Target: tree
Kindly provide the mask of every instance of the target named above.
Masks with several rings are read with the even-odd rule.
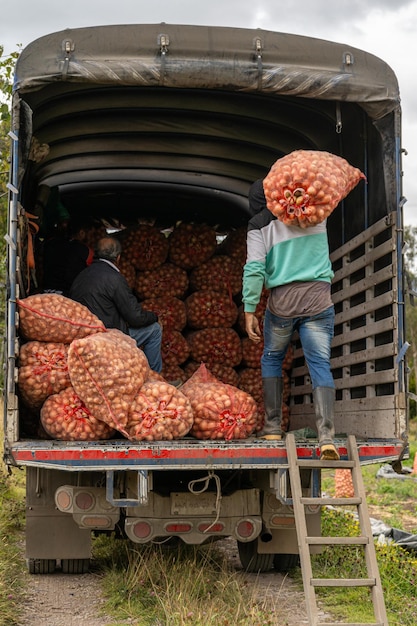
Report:
[[[0,351],[1,361],[3,361],[5,315],[6,271],[6,243],[4,236],[7,230],[7,203],[8,193],[7,184],[9,180],[9,162],[10,142],[9,135],[11,114],[10,109],[11,101],[13,76],[15,64],[19,53],[15,52],[7,56],[3,56],[3,46],[0,45],[0,287],[3,295],[0,301],[0,333],[2,338]],[[2,386],[2,373],[0,383]]]

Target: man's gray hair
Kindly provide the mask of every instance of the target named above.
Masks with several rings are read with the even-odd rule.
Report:
[[[95,254],[97,258],[102,259],[108,260],[114,262],[121,253],[122,249],[121,244],[119,240],[113,237],[106,237],[98,240],[95,250]]]

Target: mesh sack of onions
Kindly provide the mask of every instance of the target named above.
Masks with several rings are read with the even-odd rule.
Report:
[[[28,340],[70,344],[72,340],[82,338],[93,334],[105,332],[104,324],[83,305],[59,294],[51,293],[43,293],[29,296],[18,301],[19,321],[19,327],[21,335]]]
[[[254,432],[257,419],[257,406],[255,401],[250,395],[236,387],[211,379],[216,377],[209,376],[207,382],[201,382],[200,370],[205,367],[203,363],[194,375],[198,382],[193,382],[193,376],[181,387],[182,391],[190,400],[194,416],[194,422],[190,434],[198,439],[209,440],[218,440],[245,439]]]
[[[150,381],[144,383],[133,401],[129,411],[129,419],[126,429],[130,440],[137,441],[154,441],[179,439],[187,435],[193,425],[193,413],[189,399],[178,389],[166,382],[158,381]]]
[[[220,245],[219,250],[222,254],[226,254],[232,258],[243,268],[246,261],[247,249],[247,227],[240,227],[229,232],[224,240]]]
[[[170,382],[180,383],[184,383],[187,379],[187,375],[183,368],[176,364],[167,364],[163,363],[161,374],[164,380]]]
[[[119,263],[118,267],[121,273],[125,278],[127,282],[131,289],[133,289],[135,285],[136,279],[136,271],[134,267],[122,253]]]
[[[247,336],[242,339],[242,365],[253,368],[259,368],[263,351],[264,344],[262,340],[257,343],[251,340]]]
[[[130,405],[149,374],[149,366],[145,354],[136,346],[136,342],[128,336],[117,330],[112,330],[99,334],[73,341],[68,351],[68,365],[71,382],[76,392],[94,416],[103,421],[127,436],[125,428],[128,420],[128,413]]]
[[[129,231],[126,236],[123,243],[123,254],[137,270],[151,270],[163,264],[167,260],[169,244],[167,237],[155,226],[147,224],[141,224]]]
[[[239,376],[236,370],[232,367],[225,364],[212,363],[208,369],[219,381],[224,383],[233,385],[238,387]],[[191,361],[184,367],[184,371],[187,378],[189,378],[197,371],[201,364],[195,361]]]
[[[169,260],[174,264],[186,270],[189,270],[205,262],[212,257],[217,247],[216,231],[208,225],[187,223],[182,222],[174,229],[169,238]]]
[[[18,385],[21,396],[26,403],[34,408],[40,408],[48,396],[55,394],[70,386],[67,357],[68,353],[68,345],[60,343],[51,343],[31,341],[21,346],[19,354]]]
[[[190,287],[195,291],[207,289],[213,291],[227,293],[230,297],[240,293],[242,289],[242,269],[238,262],[226,255],[217,255],[192,270],[189,277],[190,283]]]
[[[188,288],[189,280],[187,272],[181,268],[170,263],[166,263],[161,266],[153,270],[149,270],[141,272],[136,276],[135,289],[137,296],[143,300],[151,298],[164,297],[183,297]]]
[[[188,358],[190,354],[190,347],[186,339],[179,331],[162,329],[161,353],[163,364],[168,365],[172,365],[174,364],[179,365],[185,362]]]
[[[230,328],[209,328],[196,331],[187,335],[187,340],[190,347],[190,356],[194,361],[207,363],[208,368],[214,364],[225,364],[234,367],[238,366],[242,359],[242,350],[240,337],[234,329]]]
[[[263,425],[264,417],[264,406],[263,389],[261,369],[259,368],[250,368],[246,367],[239,372],[239,378],[238,387],[251,395],[254,399],[257,405],[258,413],[258,417],[255,429],[256,432],[260,431]]]
[[[47,398],[42,406],[40,414],[42,426],[48,435],[55,439],[67,441],[84,441],[103,440],[108,439],[114,435],[115,431],[109,425],[93,416],[71,386],[56,394],[52,395]]]
[[[222,327],[231,327],[236,322],[238,314],[237,305],[228,295],[207,289],[198,291],[188,296],[185,302],[187,319],[187,323],[190,328],[199,329]]]
[[[151,311],[158,315],[158,321],[163,327],[165,329],[169,330],[182,331],[186,325],[186,310],[184,301],[183,301],[176,297],[168,296],[153,298],[149,298],[141,302],[141,306],[145,310]]]
[[[357,168],[352,166],[343,158],[325,151],[303,150],[297,150],[277,160],[271,168],[263,183],[267,207],[279,220],[288,225],[304,227],[312,227],[324,221],[336,207],[361,180],[367,177]]]

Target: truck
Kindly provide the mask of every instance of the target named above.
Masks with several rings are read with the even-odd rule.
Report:
[[[242,564],[248,571],[285,570],[297,563],[298,551],[293,510],[288,492],[286,441],[267,441],[254,436],[237,440],[202,440],[187,436],[174,441],[134,442],[120,436],[104,441],[65,441],[36,436],[38,415],[23,403],[17,384],[20,346],[18,301],[40,290],[41,261],[35,259],[42,233],[39,208],[45,189],[58,190],[60,201],[72,218],[94,218],[110,232],[150,220],[162,230],[180,223],[208,224],[218,232],[219,245],[232,234],[245,229],[251,216],[247,199],[250,184],[266,175],[274,161],[294,150],[326,151],[341,156],[364,173],[367,181],[350,192],[328,219],[329,246],[335,275],[331,291],[337,316],[331,361],[336,388],[336,445],[343,460],[348,436],[355,435],[361,464],[398,463],[407,456],[407,385],[403,219],[401,117],[399,86],[394,72],[383,60],[352,46],[314,38],[259,29],[183,25],[160,23],[68,29],[41,37],[24,48],[17,60],[13,87],[7,245],[7,289],[4,373],[4,462],[11,468],[26,469],[26,557],[30,574],[87,572],[95,535],[116,532],[137,544],[166,541],[199,545],[225,537],[236,539]],[[299,341],[295,335],[289,406],[290,431],[298,432],[297,455],[319,459],[318,442],[311,434],[314,424],[311,383]],[[309,528],[320,531],[320,507],[310,505],[307,514]],[[308,493],[319,493],[321,482],[311,474],[302,483]]]

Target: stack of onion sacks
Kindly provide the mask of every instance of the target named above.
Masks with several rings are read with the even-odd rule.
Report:
[[[325,151],[303,150],[297,150],[281,158],[276,161],[263,181],[263,185],[267,207],[279,220],[290,226],[313,227],[325,220],[342,200],[348,195],[365,175],[357,168],[352,166],[344,158]]]

